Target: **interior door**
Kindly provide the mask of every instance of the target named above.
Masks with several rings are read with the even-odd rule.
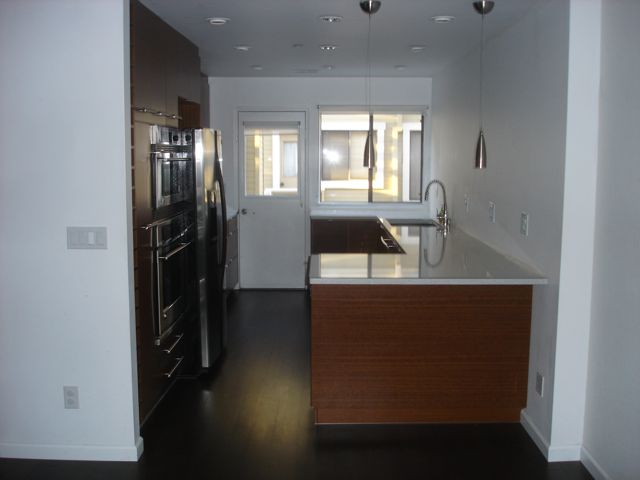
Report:
[[[239,154],[240,158],[239,181],[239,272],[241,288],[305,288],[305,231],[304,184],[306,120],[305,112],[239,112]]]

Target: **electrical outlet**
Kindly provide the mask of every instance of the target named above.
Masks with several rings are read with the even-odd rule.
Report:
[[[536,374],[536,380],[535,389],[539,396],[543,398],[544,390],[544,377],[538,371]]]
[[[63,390],[64,406],[65,409],[79,409],[79,390],[77,386],[63,386]]]
[[[489,204],[489,219],[491,223],[495,223],[496,221],[496,207],[494,202],[490,201]]]
[[[464,197],[464,202],[465,212],[468,213],[469,213],[470,203],[470,199],[468,194],[465,194]]]
[[[529,228],[529,214],[525,212],[522,212],[521,214],[520,227],[520,231],[521,235],[526,236],[528,236]]]

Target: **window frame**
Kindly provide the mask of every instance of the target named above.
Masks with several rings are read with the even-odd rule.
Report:
[[[367,209],[381,208],[388,209],[393,207],[407,209],[423,206],[424,200],[422,193],[426,180],[425,176],[430,169],[431,160],[429,147],[431,135],[430,126],[429,107],[425,105],[375,105],[371,107],[374,117],[375,125],[375,114],[412,114],[421,115],[422,119],[421,140],[421,154],[420,193],[419,200],[390,202],[386,201],[348,201],[322,200],[322,160],[323,156],[322,149],[322,116],[326,114],[349,114],[347,113],[369,115],[369,107],[365,105],[318,105],[317,128],[318,147],[316,188],[317,188],[315,203],[318,208],[341,208],[348,209],[352,208]]]

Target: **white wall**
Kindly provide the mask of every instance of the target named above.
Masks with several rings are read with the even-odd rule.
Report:
[[[586,413],[585,419],[583,460],[595,477],[628,480],[640,478],[640,459],[638,452],[640,441],[640,322],[638,318],[640,309],[640,218],[638,207],[640,192],[640,92],[637,87],[640,76],[640,3],[635,0],[602,2],[602,65],[600,106],[599,164],[598,169],[594,272]]]
[[[307,194],[309,208],[318,208],[319,133],[318,106],[359,106],[366,105],[364,88],[365,82],[363,78],[209,78],[211,90],[210,103],[213,128],[222,130],[225,181],[230,205],[237,207],[238,180],[237,175],[238,144],[237,137],[237,111],[242,110],[278,110],[287,109],[307,112],[307,122],[308,196]],[[375,78],[372,82],[372,103],[376,105],[399,106],[429,106],[431,98],[431,80],[426,78]],[[417,214],[424,213],[419,205],[415,207]],[[429,177],[429,170],[424,170],[425,179]]]
[[[132,287],[129,125],[129,6],[127,0],[40,0],[0,1],[0,240],[0,446],[0,456],[38,458],[136,460],[142,447],[138,426]],[[66,250],[66,226],[107,226],[108,250]],[[79,410],[63,410],[62,385],[79,386]]]
[[[554,398],[550,444],[547,455],[550,460],[579,460],[583,435],[591,305],[586,299],[591,295],[592,284],[596,189],[599,116],[601,0],[571,0],[568,75],[567,126],[560,279],[554,379]]]
[[[479,125],[479,56],[478,51],[453,64],[433,79],[432,159],[435,176],[441,178],[448,187],[453,220],[457,225],[503,252],[537,267],[549,280],[548,285],[534,287],[526,417],[536,439],[550,444],[554,398],[553,379],[555,363],[562,226],[563,190],[567,111],[567,72],[569,29],[569,1],[555,1],[542,4],[498,36],[487,40],[485,53],[484,128],[487,142],[488,166],[487,170],[474,170],[473,161]],[[519,235],[521,211],[529,212],[529,237]],[[536,371],[545,376],[545,390],[542,399],[535,391]],[[496,203],[496,224],[489,223],[488,201]],[[466,214],[463,201],[465,193],[471,197],[470,211]]]

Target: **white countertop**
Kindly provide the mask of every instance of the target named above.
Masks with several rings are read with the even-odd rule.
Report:
[[[385,220],[384,225],[405,250],[406,254],[355,254],[349,253],[312,255],[309,273],[310,284],[392,284],[415,285],[441,284],[452,285],[522,285],[547,284],[547,279],[530,267],[507,257],[459,229],[452,229],[445,238],[435,227],[422,227],[390,226]]]

